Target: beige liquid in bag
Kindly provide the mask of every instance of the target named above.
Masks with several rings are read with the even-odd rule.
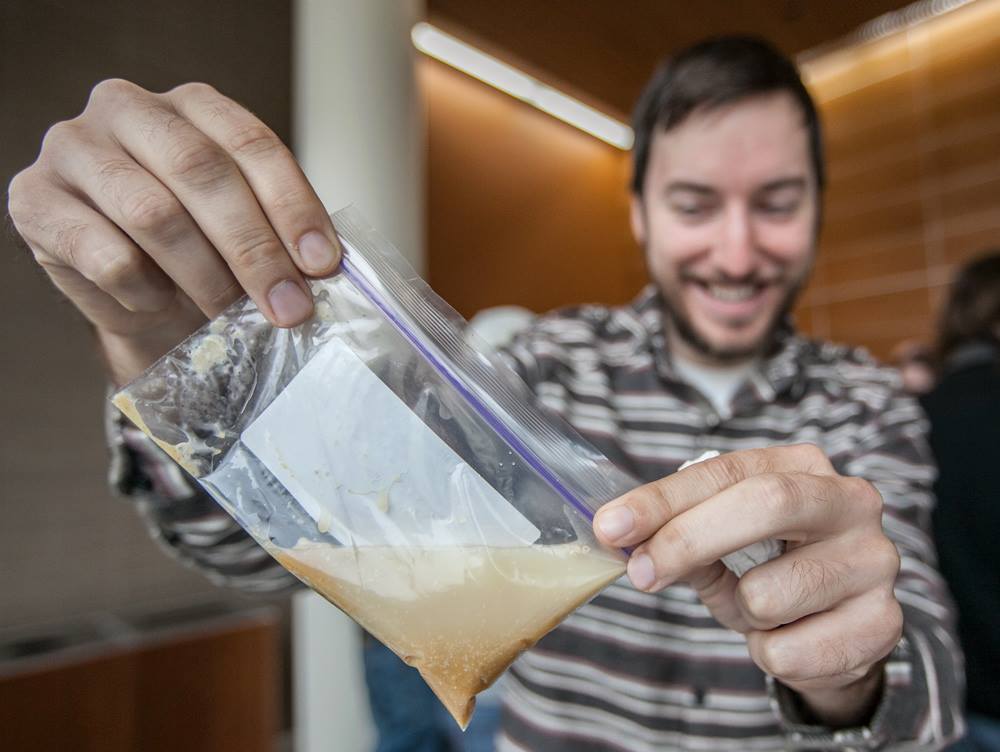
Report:
[[[476,694],[491,685],[523,650],[527,649],[568,615],[624,572],[624,560],[609,552],[577,543],[511,548],[465,547],[436,548],[340,547],[322,543],[301,542],[293,548],[270,549],[281,564],[351,616],[418,671],[464,730],[472,715]]]

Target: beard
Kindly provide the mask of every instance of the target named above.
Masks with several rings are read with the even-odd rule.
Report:
[[[673,328],[674,333],[690,348],[706,358],[721,364],[731,364],[741,362],[765,354],[776,342],[778,332],[783,329],[808,275],[804,275],[790,284],[780,304],[775,309],[764,331],[758,339],[748,344],[737,346],[717,346],[699,333],[690,318],[679,305],[675,305],[667,291],[658,285],[659,294],[666,317],[666,325]]]

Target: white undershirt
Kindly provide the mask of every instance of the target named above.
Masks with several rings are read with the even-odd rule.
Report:
[[[732,398],[757,365],[757,359],[752,359],[735,365],[719,366],[708,366],[681,358],[673,354],[673,367],[683,380],[695,388],[707,398],[721,417],[729,417]]]

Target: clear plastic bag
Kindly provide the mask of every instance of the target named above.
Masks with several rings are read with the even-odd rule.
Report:
[[[463,728],[472,714],[475,694],[489,686],[518,655],[624,571],[625,553],[598,545],[590,525],[597,507],[637,485],[561,421],[537,409],[526,385],[484,345],[472,346],[463,320],[419,278],[391,246],[350,207],[332,216],[345,251],[341,269],[331,278],[311,281],[317,314],[291,331],[273,328],[248,298],[234,304],[114,396],[113,402],[193,476],[282,565],[351,616],[418,670]]]

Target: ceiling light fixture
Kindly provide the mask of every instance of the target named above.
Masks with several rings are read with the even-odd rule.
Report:
[[[425,54],[438,60],[545,112],[622,150],[629,150],[633,143],[633,131],[629,126],[551,87],[425,22],[420,22],[413,27],[411,37],[416,48]]]

